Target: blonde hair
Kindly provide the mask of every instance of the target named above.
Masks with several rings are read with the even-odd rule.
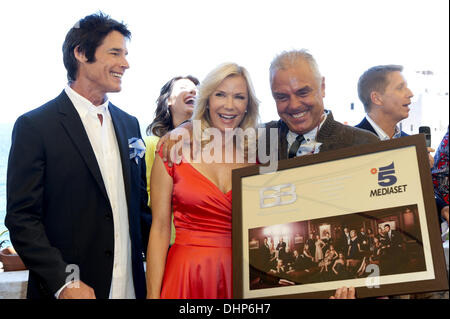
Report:
[[[235,63],[223,63],[208,73],[204,80],[201,82],[196,99],[192,120],[201,120],[201,127],[202,131],[212,127],[212,124],[209,113],[209,98],[214,93],[217,88],[226,78],[236,76],[242,76],[246,82],[248,93],[248,103],[246,113],[238,127],[244,130],[244,131],[249,128],[254,128],[255,130],[259,120],[259,113],[258,109],[259,105],[259,101],[256,97],[249,73],[245,68]],[[209,140],[202,140],[202,146],[209,142]],[[247,142],[244,148],[247,149]]]
[[[215,91],[222,81],[229,77],[236,76],[242,76],[246,81],[248,92],[248,99],[247,112],[239,126],[241,128],[245,130],[250,127],[255,128],[259,119],[259,115],[258,110],[259,102],[256,97],[249,73],[245,68],[234,63],[223,63],[208,73],[204,80],[200,84],[192,119],[202,121],[202,129],[211,127],[212,124],[209,115],[209,98]]]

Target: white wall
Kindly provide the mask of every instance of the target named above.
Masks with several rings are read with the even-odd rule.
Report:
[[[364,113],[356,93],[356,84],[360,74],[373,65],[393,63],[405,65],[405,70],[432,70],[444,80],[443,86],[448,93],[449,27],[448,0],[381,0],[377,1],[357,0],[326,1],[280,0],[275,1],[207,0],[135,1],[97,0],[61,1],[39,0],[1,1],[0,8],[0,25],[2,32],[0,53],[3,75],[0,79],[0,122],[12,122],[21,114],[40,105],[58,94],[66,84],[66,74],[63,66],[61,47],[66,33],[78,19],[99,10],[127,23],[133,34],[128,48],[131,67],[123,77],[123,92],[109,96],[113,102],[139,118],[143,130],[152,119],[155,107],[154,102],[163,83],[175,75],[191,73],[201,79],[215,66],[226,61],[234,61],[247,67],[253,79],[257,95],[261,101],[261,113],[263,122],[277,118],[268,83],[268,68],[271,60],[278,51],[293,48],[308,48],[316,58],[322,73],[326,78],[326,106],[332,109],[337,119],[353,125],[360,121]],[[356,110],[349,112],[352,101]]]

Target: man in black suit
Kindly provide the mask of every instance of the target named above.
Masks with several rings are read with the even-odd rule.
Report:
[[[358,82],[358,94],[366,112],[366,116],[356,127],[369,131],[375,134],[382,140],[386,140],[409,135],[399,129],[398,123],[408,117],[410,109],[411,99],[413,95],[412,91],[408,88],[407,83],[402,73],[403,67],[399,65],[381,65],[370,68],[362,74]]]
[[[350,245],[351,239],[349,229],[347,226],[344,226],[342,234],[343,234],[342,239],[342,245],[340,248],[345,252],[347,252]]]
[[[364,106],[366,113],[365,118],[355,127],[369,131],[377,135],[382,140],[387,140],[407,136],[409,135],[400,129],[398,123],[409,116],[411,100],[413,93],[407,86],[407,82],[402,73],[404,67],[400,65],[381,65],[370,68],[361,75],[358,82],[358,95]],[[434,157],[429,153],[435,151],[431,147],[427,147],[429,164],[432,168],[434,164]]]
[[[314,235],[313,233],[309,233],[309,237],[306,242],[306,243],[308,246],[308,250],[312,256],[315,256],[315,248],[316,250]]]
[[[147,202],[145,164],[139,124],[136,118],[129,115],[109,102],[106,93],[121,91],[121,79],[128,66],[126,44],[131,35],[126,26],[101,13],[82,18],[67,34],[63,47],[64,64],[67,70],[69,83],[60,95],[46,104],[19,117],[14,126],[8,164],[7,187],[7,215],[5,220],[13,245],[29,270],[27,298],[145,298],[146,292],[143,262],[144,243],[148,240],[142,237],[142,230],[148,233],[151,217]]]
[[[391,229],[390,225],[389,224],[385,224],[384,226],[384,230],[388,247],[395,251],[401,250],[403,245],[404,240],[402,234],[399,232],[395,230]]]
[[[361,250],[366,251],[370,250],[369,249],[368,235],[366,233],[364,227],[361,227],[359,233],[357,234],[358,240],[358,242],[360,245]]]
[[[270,270],[271,266],[270,264],[271,254],[269,245],[267,237],[264,237],[263,244],[260,248],[259,251],[259,262],[258,266],[259,270],[266,272]]]
[[[286,243],[284,241],[283,237],[280,237],[279,242],[277,245],[276,249],[278,252],[278,258],[284,260],[282,261],[286,262]]]
[[[399,265],[405,265],[405,253],[403,245],[404,241],[403,235],[398,231],[391,229],[390,224],[385,224],[384,229],[386,249],[385,248],[386,255],[383,261],[383,265],[385,272],[390,274],[394,273],[399,270]]]

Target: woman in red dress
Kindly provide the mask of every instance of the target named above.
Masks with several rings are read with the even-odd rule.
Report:
[[[232,212],[231,173],[232,169],[248,166],[248,150],[245,144],[243,148],[225,133],[226,129],[240,128],[244,130],[256,127],[258,116],[258,103],[248,73],[244,68],[228,62],[210,72],[200,86],[193,117],[194,126],[200,122],[203,134],[201,142],[202,150],[200,159],[185,155],[180,163],[170,167],[161,159],[161,150],[155,160],[151,175],[152,220],[147,256],[147,298],[232,298],[231,210]],[[174,223],[176,231],[176,238],[168,253],[170,233],[170,216],[173,207]],[[233,155],[231,161],[226,158],[226,145],[232,145]],[[236,160],[241,154],[244,159],[243,163]]]

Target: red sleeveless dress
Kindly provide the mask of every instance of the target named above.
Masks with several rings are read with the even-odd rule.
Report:
[[[193,167],[190,163],[182,161],[179,165],[175,164],[171,167],[165,166],[169,174],[173,179],[173,186],[172,205],[176,235],[175,242],[169,250],[162,285],[161,298],[177,299],[186,298],[192,299],[221,298],[232,298],[232,266],[231,233],[232,197],[231,189],[226,195],[213,183]]]

